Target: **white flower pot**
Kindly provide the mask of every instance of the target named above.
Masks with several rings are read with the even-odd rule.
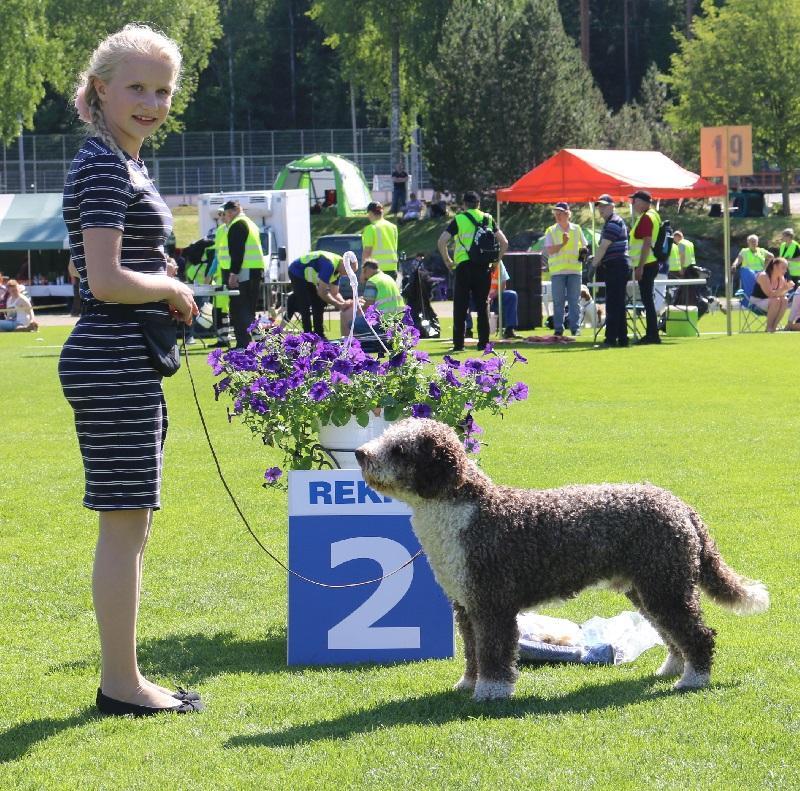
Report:
[[[340,469],[358,469],[359,465],[356,460],[354,451],[364,443],[381,435],[390,424],[382,417],[370,413],[370,419],[367,427],[361,427],[353,416],[344,426],[339,427],[330,423],[323,425],[319,428],[319,438],[320,444],[329,454]]]

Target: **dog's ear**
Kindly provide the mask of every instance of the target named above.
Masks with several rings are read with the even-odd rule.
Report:
[[[416,455],[414,489],[419,496],[428,499],[454,491],[462,485],[466,477],[467,463],[466,453],[453,432],[440,431],[423,437],[415,449]]]

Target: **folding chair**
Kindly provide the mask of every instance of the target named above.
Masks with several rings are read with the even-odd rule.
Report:
[[[749,268],[740,267],[740,288],[735,294],[740,299],[739,322],[739,333],[756,332],[763,332],[766,328],[766,313],[755,305],[751,303],[750,299],[756,282],[756,273]]]

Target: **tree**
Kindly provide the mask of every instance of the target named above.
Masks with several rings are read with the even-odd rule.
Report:
[[[45,13],[46,7],[44,0],[5,0],[0,6],[0,27],[3,31],[3,45],[0,49],[0,95],[4,96],[0,108],[0,136],[6,145],[21,133],[23,126],[31,128],[35,110],[45,94],[45,83],[54,47],[46,35]]]
[[[426,158],[435,183],[441,188],[490,190],[508,184],[563,147],[598,147],[604,145],[607,110],[575,44],[565,34],[555,0],[455,0],[447,18],[436,60],[430,68],[430,88],[426,116]]]
[[[386,108],[389,119],[392,162],[400,160],[403,110],[405,105],[407,118],[414,115],[424,88],[422,78],[426,66],[435,50],[441,23],[449,0],[410,0],[402,6],[394,0],[373,0],[369,4],[356,0],[314,0],[310,13],[327,34],[326,43],[340,52],[340,63],[343,77],[354,82],[365,93],[367,100]]]
[[[4,0],[0,5],[0,23],[4,32],[3,48],[0,57],[0,79],[4,100],[0,107],[0,135],[7,144],[21,132],[22,126],[32,129],[35,111],[48,91],[54,105],[59,98],[70,100],[80,72],[86,67],[91,53],[101,39],[131,20],[142,20],[162,30],[178,42],[184,58],[182,85],[173,102],[173,111],[163,132],[181,128],[180,116],[194,95],[199,74],[207,62],[208,55],[219,32],[216,0],[182,0],[181,4],[170,0],[92,0],[90,14],[84,0]]]
[[[752,124],[754,154],[776,164],[780,170],[783,196],[783,214],[789,214],[789,186],[792,170],[800,158],[800,99],[796,88],[800,83],[800,61],[786,54],[792,51],[800,37],[800,4],[793,0],[730,0],[719,8],[710,0],[704,0],[702,7],[705,16],[696,18],[691,39],[677,34],[679,50],[672,58],[672,67],[669,81],[678,100],[671,117],[676,126],[698,136],[701,126]]]

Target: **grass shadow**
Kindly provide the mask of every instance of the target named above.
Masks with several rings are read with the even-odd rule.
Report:
[[[138,647],[139,664],[144,675],[155,679],[171,680],[183,686],[200,683],[208,678],[227,673],[249,673],[258,675],[287,672],[286,659],[286,637],[267,637],[262,640],[238,640],[230,630],[210,635],[200,633],[175,635],[141,641]],[[48,674],[88,670],[99,672],[100,660],[98,656],[58,664],[49,668]]]
[[[382,728],[412,724],[441,725],[454,721],[464,721],[476,718],[515,719],[533,715],[552,717],[567,714],[582,714],[605,709],[656,701],[662,698],[674,697],[676,693],[657,680],[621,680],[610,684],[588,685],[558,698],[543,700],[532,695],[479,704],[462,692],[452,691],[388,702],[365,710],[352,712],[337,718],[294,726],[278,732],[233,737],[224,744],[225,748],[258,747],[289,747],[320,740],[347,739],[356,734],[372,731],[379,724]]]
[[[44,718],[18,724],[0,733],[0,765],[18,760],[25,756],[34,745],[68,729],[82,726],[101,717],[94,707],[83,709],[80,713],[60,719],[52,718]]]
[[[210,635],[206,634],[171,635],[161,638],[142,641],[139,646],[140,665],[145,672],[152,668],[153,675],[174,679],[182,685],[199,683],[208,678],[227,673],[269,674],[287,671],[286,662],[286,637],[267,636],[263,640],[237,639],[231,630]]]

